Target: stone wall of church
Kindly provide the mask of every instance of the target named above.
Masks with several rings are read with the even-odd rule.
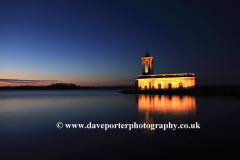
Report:
[[[135,79],[138,80],[138,89],[157,89],[155,90],[162,89],[172,89],[187,88],[191,88],[195,87],[195,77],[172,77],[168,78],[153,78]]]

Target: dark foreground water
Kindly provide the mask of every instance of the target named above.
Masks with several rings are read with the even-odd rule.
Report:
[[[0,159],[106,159],[214,159],[240,159],[240,115],[240,100],[232,97],[208,97],[153,95],[142,95],[118,94],[119,90],[84,90],[80,91],[0,91]],[[103,129],[66,129],[65,125],[61,130],[56,127],[56,122],[61,122],[64,124],[83,124],[87,125],[90,121],[93,124],[132,124],[135,122],[138,124],[168,124],[169,122],[173,124],[195,124],[197,121],[200,125],[200,129],[169,129],[165,130],[161,129],[152,130],[148,129],[133,129],[130,131],[127,129],[109,129],[106,131]]]

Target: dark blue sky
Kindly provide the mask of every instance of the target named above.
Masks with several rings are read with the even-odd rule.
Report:
[[[85,1],[46,1],[18,0],[14,1],[8,0],[1,0],[0,5],[0,86],[9,85],[43,85],[60,82],[73,83],[84,86],[119,85],[134,85],[134,78],[141,74],[141,57],[145,56],[147,46],[149,50],[150,56],[154,56],[155,74],[192,72],[197,74],[197,85],[240,84],[240,9],[239,1],[225,0],[211,1],[207,0],[191,1],[168,0],[164,1],[117,0],[111,1],[98,0],[94,1],[89,0]]]

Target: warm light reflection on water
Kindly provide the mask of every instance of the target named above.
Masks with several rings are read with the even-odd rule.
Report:
[[[60,91],[0,91],[0,139],[1,159],[46,159],[50,156],[56,159],[75,159],[80,157],[83,159],[155,159],[160,155],[160,159],[193,159],[197,156],[201,159],[209,159],[209,154],[213,160],[217,154],[217,159],[222,159],[222,156],[229,155],[224,159],[239,159],[239,145],[236,140],[240,133],[239,125],[240,121],[240,100],[232,97],[207,97],[156,95],[146,95],[118,94],[119,90],[94,90]],[[200,123],[201,129],[178,129],[174,130],[170,129],[164,130],[159,128],[154,130],[144,129],[110,129],[106,131],[102,129],[56,129],[56,122],[72,124],[88,124],[90,121],[93,124],[132,124],[135,122],[138,124],[166,124],[170,122],[173,124],[192,124],[196,122]],[[106,151],[109,151],[107,157],[106,156]],[[214,147],[214,153],[211,151]]]
[[[135,101],[138,108],[138,111],[144,115],[143,119],[143,123],[150,124],[154,124],[154,114],[161,115],[162,119],[165,115],[168,119],[170,117],[177,118],[187,118],[190,116],[195,116],[196,110],[196,98],[193,96],[189,96],[183,95],[185,96],[173,95],[147,95],[139,94],[138,96],[137,94]],[[155,131],[148,129],[144,129],[144,133],[148,135],[152,135]]]
[[[153,114],[171,115],[178,116],[195,115],[196,109],[196,98],[193,96],[189,96],[183,95],[185,96],[173,95],[138,95],[137,98],[136,102],[136,106],[138,107],[139,112],[143,113],[148,112],[155,113]]]

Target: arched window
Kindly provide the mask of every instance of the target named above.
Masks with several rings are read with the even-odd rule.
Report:
[[[168,85],[168,89],[171,89],[172,88],[172,84],[170,82]]]
[[[180,89],[183,88],[183,85],[181,81],[179,84],[179,87]]]
[[[148,61],[145,61],[145,73],[148,73]]]

